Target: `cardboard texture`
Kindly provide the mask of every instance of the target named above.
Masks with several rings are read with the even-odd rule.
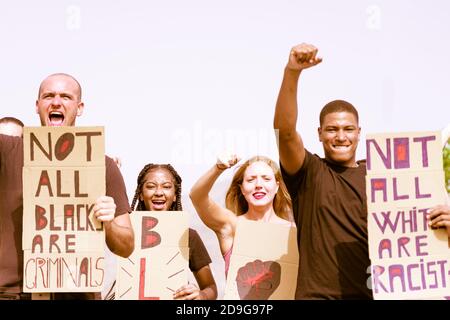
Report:
[[[24,264],[24,292],[55,292],[100,292],[103,288],[103,283],[105,275],[104,264],[104,257],[97,252],[67,253],[45,253],[41,254],[37,253],[31,253],[31,251],[25,251]]]
[[[224,299],[231,300],[277,300],[294,299],[297,281],[298,263],[297,231],[295,227],[288,227],[276,224],[239,219],[237,225],[228,274]]]
[[[104,275],[104,253],[105,237],[102,224],[93,215],[94,203],[98,197],[105,194],[105,174],[104,131],[102,127],[25,127],[24,132],[23,194],[24,200],[22,246],[24,253],[24,292],[40,293],[51,292],[98,292],[102,290]]]
[[[428,206],[420,207],[387,207],[382,210],[369,210],[368,215],[369,253],[371,259],[396,258],[415,256],[419,256],[425,252],[429,255],[434,255],[441,254],[448,244],[448,236],[445,229],[431,229],[428,225],[426,218]]]
[[[85,167],[99,167],[104,166],[105,149],[104,144],[104,127],[24,127],[24,166],[28,167],[32,166],[65,167],[74,167],[82,165]]]
[[[450,294],[450,249],[448,236],[445,229],[431,229],[427,222],[428,209],[436,205],[447,203],[447,194],[443,184],[444,176],[442,157],[441,132],[412,132],[410,133],[385,133],[368,135],[366,139],[368,167],[366,179],[366,188],[368,211],[369,252],[372,265],[371,282],[375,299],[442,299]]]
[[[368,204],[372,208],[384,209],[387,205],[395,204],[395,206],[404,207],[408,206],[412,207],[419,202],[423,206],[432,206],[438,203],[445,203],[448,195],[440,182],[444,181],[444,173],[442,169],[441,170],[425,171],[419,171],[392,173],[380,173],[370,174],[366,176],[366,191]]]
[[[374,295],[378,299],[390,300],[395,299],[443,299],[450,296],[448,280],[449,282],[450,267],[449,256],[448,252],[440,255],[433,255],[409,257],[410,258],[372,260],[372,286]]]
[[[116,288],[115,296],[117,300],[172,300],[174,292],[183,285],[187,283],[189,268],[188,217],[187,213],[172,211],[134,211],[130,216],[135,234],[135,249],[132,255],[127,259],[118,257]]]
[[[442,170],[442,159],[436,155],[442,153],[441,136],[440,132],[408,132],[403,133],[388,133],[370,134],[366,135],[367,169],[367,173],[374,173],[378,172],[387,173],[391,171],[397,172],[407,170]]]

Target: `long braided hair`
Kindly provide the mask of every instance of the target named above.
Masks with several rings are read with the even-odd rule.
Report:
[[[131,207],[133,211],[147,211],[144,201],[140,200],[139,197],[141,193],[144,182],[144,179],[148,172],[154,169],[165,169],[170,172],[173,178],[175,187],[176,201],[172,203],[172,205],[169,211],[182,211],[181,194],[181,187],[182,179],[174,168],[169,164],[155,164],[151,163],[144,166],[144,167],[139,174],[137,180],[137,185],[134,197],[132,202]],[[115,280],[110,290],[105,297],[105,300],[115,300],[115,293],[114,289],[116,285],[116,280]],[[136,203],[137,203],[137,207],[135,208]]]
[[[133,198],[131,206],[132,210],[137,211],[147,211],[144,201],[140,200],[139,197],[142,191],[142,188],[145,181],[144,179],[148,172],[155,169],[164,169],[170,172],[173,178],[175,187],[176,201],[172,203],[171,208],[170,206],[169,211],[182,211],[181,194],[182,191],[181,186],[182,180],[180,176],[174,168],[169,164],[155,164],[151,163],[144,166],[144,167],[139,174],[137,180],[137,185],[134,197]],[[138,204],[135,209],[136,202]]]

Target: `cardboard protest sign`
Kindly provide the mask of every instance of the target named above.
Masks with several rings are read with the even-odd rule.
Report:
[[[366,136],[367,168],[367,172],[374,173],[380,172],[385,173],[409,170],[418,170],[422,171],[433,170],[442,170],[442,161],[438,154],[441,154],[441,136],[439,132],[414,132],[412,133],[396,133],[392,134],[388,133],[372,134]]]
[[[22,247],[24,254],[24,292],[98,292],[102,290],[104,275],[104,246],[105,240],[103,226],[93,215],[94,203],[98,197],[105,194],[105,174],[104,129],[100,127],[24,127],[23,207],[23,224]]]
[[[277,300],[294,299],[296,289],[299,257],[297,243],[297,229],[293,227],[288,227],[272,223],[239,219],[236,230],[228,274],[224,299],[231,300]]]
[[[115,298],[119,300],[172,300],[174,292],[183,285],[187,283],[189,266],[188,221],[188,216],[185,212],[167,211],[134,211],[130,216],[135,235],[135,250],[128,259],[118,258]]]
[[[425,299],[450,296],[450,250],[448,236],[445,229],[430,229],[427,218],[428,211],[432,206],[447,203],[447,195],[442,183],[444,179],[441,139],[440,132],[415,132],[411,133],[388,133],[368,135],[366,139],[367,155],[367,165],[366,188],[368,211],[369,253],[372,264],[371,280],[374,299]]]
[[[442,299],[450,295],[448,282],[450,270],[449,261],[449,253],[437,255],[410,256],[411,257],[376,260],[372,266],[372,280],[374,296],[377,299]]]
[[[414,171],[391,173],[378,173],[370,174],[366,180],[366,187],[369,192],[367,200],[372,208],[378,207],[383,208],[389,203],[395,203],[396,206],[409,206],[413,205],[419,201],[423,205],[432,205],[442,200],[445,195],[442,191],[442,183],[436,183],[444,180],[444,174],[442,168],[441,170],[425,171]]]

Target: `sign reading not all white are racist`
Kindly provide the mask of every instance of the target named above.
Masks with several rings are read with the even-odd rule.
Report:
[[[368,208],[369,251],[372,264],[371,284],[375,299],[419,299],[442,298],[450,295],[450,253],[448,236],[445,229],[430,229],[427,218],[429,209],[436,205],[446,203],[447,197],[443,182],[444,178],[440,132],[414,132],[410,133],[390,133],[374,134],[366,136],[367,164],[366,189]]]

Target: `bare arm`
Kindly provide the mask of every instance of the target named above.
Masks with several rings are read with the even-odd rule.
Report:
[[[211,199],[209,195],[213,185],[223,171],[214,165],[195,183],[190,192],[190,197],[195,208],[200,217],[205,224],[216,233],[220,233],[222,229],[233,223],[235,216],[232,212],[221,206]]]
[[[298,115],[297,92],[299,78],[302,70],[320,63],[322,59],[316,57],[317,50],[314,46],[306,44],[301,44],[292,48],[287,65],[285,69],[283,79],[277,101],[274,118],[274,129],[278,130],[278,143],[280,162],[287,173],[292,174],[296,173],[302,166],[305,158],[305,151],[302,139],[296,130],[297,119]]]
[[[114,253],[122,257],[126,258],[130,256],[134,250],[134,233],[131,224],[130,218],[128,213],[125,213],[114,218],[114,220],[110,223],[105,223],[106,241],[109,249]]]
[[[217,287],[209,265],[206,265],[197,271],[193,273],[200,287],[200,291],[198,300],[213,300],[217,299]]]
[[[115,212],[116,206],[112,197],[104,196],[100,196],[97,200],[93,210],[96,218],[104,223],[106,242],[110,250],[117,255],[126,258],[131,255],[134,249],[134,234],[128,212],[115,217]]]
[[[209,193],[213,185],[222,172],[227,168],[230,167],[238,162],[237,156],[232,156],[227,161],[220,161],[212,167],[195,183],[190,192],[190,197],[195,208],[202,221],[211,229],[215,232],[219,240],[220,247],[223,253],[228,251],[233,242],[235,227],[236,229],[237,218],[234,213],[218,204],[210,198]]]

